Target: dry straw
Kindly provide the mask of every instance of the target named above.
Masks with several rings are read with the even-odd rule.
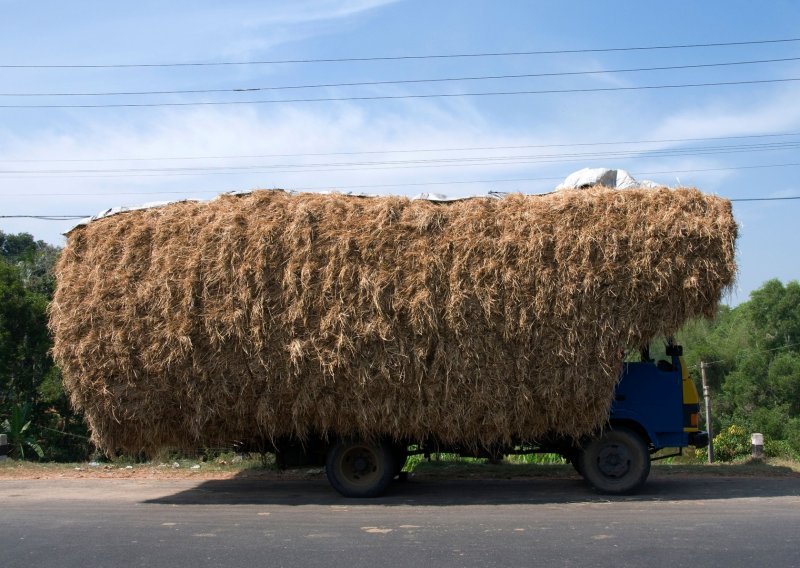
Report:
[[[690,189],[613,190],[598,187],[537,196],[474,199],[444,204],[396,197],[371,198],[262,191],[200,203],[183,203],[115,215],[73,230],[57,268],[58,285],[51,311],[56,356],[74,405],[85,412],[95,441],[108,451],[153,451],[160,448],[223,444],[256,435],[268,439],[315,434],[426,438],[485,447],[513,440],[533,440],[549,433],[578,437],[601,427],[606,420],[621,365],[620,347],[638,345],[676,330],[691,317],[713,315],[722,293],[733,282],[736,229],[729,201]]]

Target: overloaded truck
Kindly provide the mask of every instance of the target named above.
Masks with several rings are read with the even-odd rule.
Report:
[[[555,435],[542,437],[535,441],[523,441],[476,450],[467,445],[442,444],[434,437],[425,439],[369,440],[355,438],[296,440],[289,438],[277,441],[274,446],[279,465],[286,467],[295,466],[324,465],[329,483],[343,495],[350,497],[378,496],[400,474],[410,454],[426,455],[443,452],[469,457],[496,459],[504,455],[540,453],[558,453],[571,463],[577,472],[598,491],[608,494],[625,494],[635,491],[645,483],[650,471],[651,460],[677,456],[688,446],[706,446],[709,436],[698,428],[699,402],[697,389],[687,370],[682,354],[682,347],[669,340],[665,350],[667,358],[656,361],[650,358],[650,350],[648,346],[639,351],[640,360],[624,363],[616,388],[607,424],[596,433],[577,439]],[[674,448],[677,453],[652,456],[667,448]]]
[[[633,492],[645,482],[655,452],[706,443],[698,424],[698,397],[678,346],[668,340],[665,356],[652,360],[646,347],[658,337],[669,337],[690,318],[713,316],[721,296],[734,280],[736,228],[729,201],[688,188],[642,187],[619,189],[598,185],[540,195],[513,194],[453,200],[258,191],[223,196],[207,202],[188,201],[108,211],[71,229],[57,269],[57,288],[51,310],[54,350],[73,404],[84,412],[96,444],[109,453],[136,453],[249,443],[275,452],[279,465],[324,463],[330,484],[344,496],[377,496],[399,475],[408,455],[442,452],[491,457],[514,453],[553,452],[564,455],[595,488],[608,493]],[[631,348],[641,353],[640,361],[631,361]]]

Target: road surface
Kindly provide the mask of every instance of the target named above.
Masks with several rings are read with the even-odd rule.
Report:
[[[415,480],[394,485],[388,495],[376,500],[349,500],[336,495],[321,479],[285,481],[240,479],[199,481],[185,480],[110,479],[0,480],[0,566],[7,568],[168,566],[172,567],[233,566],[289,566],[367,568],[462,566],[645,566],[652,568],[663,566],[761,566],[800,567],[800,477],[735,477],[671,476],[652,477],[642,495],[609,499],[595,494],[575,479],[483,480]]]

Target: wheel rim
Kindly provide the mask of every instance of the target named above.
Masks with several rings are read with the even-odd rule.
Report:
[[[369,446],[361,445],[357,445],[349,448],[341,454],[337,464],[342,479],[353,486],[369,486],[373,484],[383,476],[383,464],[375,450]]]
[[[625,476],[631,469],[631,456],[627,446],[616,444],[610,444],[604,446],[600,451],[597,458],[599,471],[605,476],[611,478],[620,478]]]

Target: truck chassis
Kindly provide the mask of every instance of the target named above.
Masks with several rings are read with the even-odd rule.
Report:
[[[596,435],[576,440],[553,436],[535,442],[478,449],[462,446],[443,444],[433,438],[419,441],[411,440],[339,438],[312,437],[303,441],[287,439],[273,443],[279,467],[307,465],[324,465],[327,477],[333,488],[346,497],[374,497],[382,494],[393,480],[400,477],[409,455],[419,454],[428,457],[435,453],[451,453],[466,457],[480,457],[499,460],[505,455],[520,455],[536,453],[554,453],[562,455],[590,485],[600,492],[608,494],[627,494],[640,489],[647,479],[652,461],[670,456],[652,457],[663,448],[677,448],[677,456],[688,445],[702,446],[707,443],[707,434],[698,429],[699,398],[682,357],[682,348],[669,342],[666,352],[670,360],[652,361],[648,349],[641,350],[642,361],[624,363],[607,426]]]

